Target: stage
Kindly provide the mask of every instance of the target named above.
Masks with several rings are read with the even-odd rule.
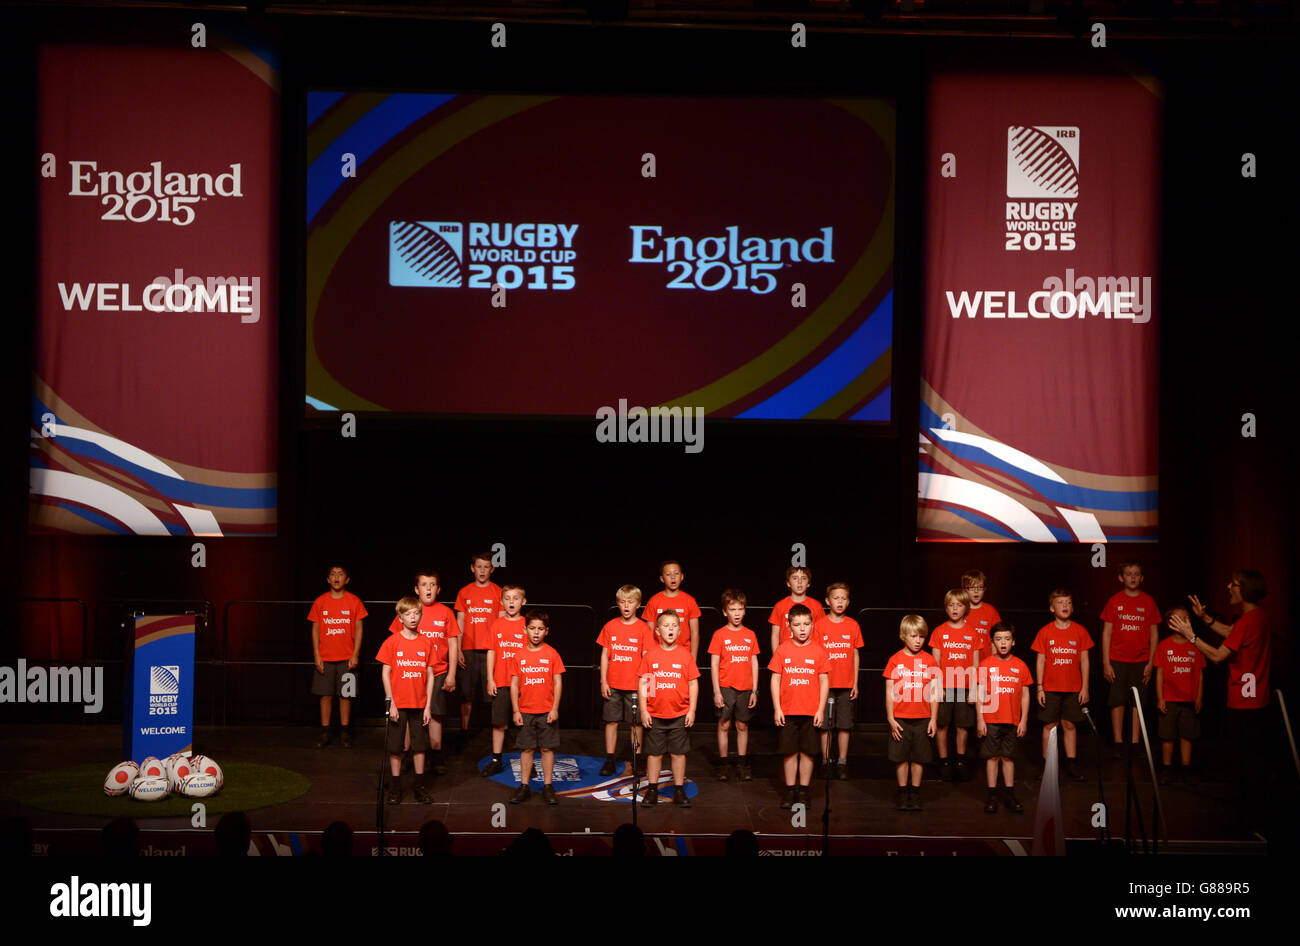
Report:
[[[417,855],[419,826],[432,817],[443,821],[454,835],[454,854],[497,854],[525,827],[546,831],[558,854],[607,855],[613,830],[634,818],[628,801],[608,799],[628,790],[629,779],[592,777],[603,756],[603,734],[594,730],[563,730],[555,783],[561,803],[549,808],[536,790],[524,805],[509,804],[512,787],[478,775],[489,754],[489,732],[472,731],[464,753],[446,752],[447,773],[434,779],[432,805],[414,802],[410,772],[405,773],[403,803],[385,806],[385,847],[390,855]],[[852,744],[848,780],[830,782],[830,854],[1020,855],[1030,853],[1039,786],[1032,764],[1018,765],[1017,792],[1025,813],[985,814],[982,768],[971,767],[976,780],[959,784],[938,781],[929,767],[922,789],[923,812],[896,812],[892,768],[884,758],[884,733],[859,731]],[[356,727],[353,747],[312,748],[317,731],[307,727],[233,726],[203,729],[196,749],[224,763],[239,761],[281,766],[310,778],[310,790],[294,801],[250,811],[256,854],[271,855],[318,853],[322,829],[337,819],[355,830],[355,855],[377,854],[376,785],[383,752],[378,726]],[[648,855],[721,855],[726,835],[739,827],[754,831],[767,855],[821,855],[827,782],[814,779],[809,812],[781,810],[780,759],[771,752],[771,733],[755,734],[752,782],[718,781],[713,727],[707,723],[693,733],[686,778],[696,786],[689,810],[676,809],[665,791],[656,809],[636,808],[636,821],[645,833]],[[1284,789],[1260,790],[1252,823],[1238,817],[1231,784],[1203,766],[1190,784],[1159,786],[1168,831],[1158,842],[1161,853],[1264,854],[1295,848],[1294,778],[1279,777]],[[0,727],[0,745],[8,761],[0,783],[0,816],[23,815],[32,822],[38,854],[100,854],[103,818],[51,813],[16,803],[8,792],[15,780],[49,766],[52,746],[75,747],[75,761],[102,760],[105,774],[118,760],[120,732],[113,726],[27,726]],[[122,798],[122,813],[138,822],[142,855],[200,855],[213,853],[214,812],[205,828],[192,827],[188,818],[150,818],[148,804]],[[1098,855],[1096,763],[1091,740],[1083,741],[1080,769],[1091,781],[1060,783],[1068,854]],[[1124,761],[1106,758],[1102,763],[1104,798],[1109,807],[1110,853],[1123,853],[1126,833]],[[1152,786],[1143,765],[1136,784],[1149,851],[1152,837]],[[1197,744],[1203,760],[1217,758],[1213,739]],[[1144,851],[1135,813],[1131,831],[1137,853]]]

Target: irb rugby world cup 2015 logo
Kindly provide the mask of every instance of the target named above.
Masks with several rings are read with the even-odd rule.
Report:
[[[1078,205],[1080,140],[1078,126],[1013,126],[1007,128],[1006,241],[1005,249],[1009,251],[1068,251],[1076,249],[1076,212]]]
[[[395,287],[495,289],[568,290],[577,285],[573,273],[577,253],[573,243],[580,225],[560,223],[516,223],[437,221],[391,221],[389,236],[389,284]]]
[[[632,798],[632,782],[629,763],[620,761],[618,773],[609,777],[599,775],[604,759],[584,756],[562,756],[557,754],[554,759],[552,782],[558,797],[630,802]],[[504,771],[491,777],[492,781],[513,788],[520,784],[520,757],[517,752],[503,756],[506,766]],[[665,767],[661,773],[657,785],[665,796],[669,798],[672,785],[672,773]],[[535,790],[540,790],[543,778],[541,761],[535,757],[533,766],[534,770],[530,786]],[[643,769],[639,774],[637,789],[638,800],[644,795],[647,785]],[[698,792],[698,786],[691,780],[686,778],[684,785],[687,797],[694,797]],[[479,759],[478,767],[480,771],[489,763],[490,757]]]

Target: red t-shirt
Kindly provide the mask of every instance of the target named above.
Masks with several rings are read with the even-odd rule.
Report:
[[[501,609],[501,588],[490,581],[486,586],[480,587],[475,583],[466,584],[456,595],[455,610],[465,614],[465,624],[462,643],[463,650],[488,650],[490,643],[488,634]]]
[[[508,662],[528,644],[525,631],[526,623],[523,616],[512,618],[502,617],[495,620],[488,635],[487,649],[495,652],[493,675],[493,684],[499,688],[509,688],[511,680]]]
[[[1092,647],[1094,643],[1083,626],[1071,620],[1065,630],[1057,628],[1054,621],[1040,629],[1032,645],[1032,650],[1045,655],[1045,665],[1043,678],[1040,682],[1047,692],[1080,692],[1083,684],[1080,662],[1081,652]]]
[[[1163,697],[1166,702],[1195,702],[1202,671],[1206,664],[1205,658],[1195,646],[1179,635],[1175,634],[1169,636],[1158,644],[1154,664],[1163,674]]]
[[[518,677],[519,689],[518,706],[520,713],[539,714],[549,713],[554,708],[554,679],[564,673],[565,669],[558,652],[544,642],[535,652],[526,646],[507,661],[509,677]]]
[[[905,647],[890,658],[882,674],[884,678],[891,680],[894,714],[896,719],[928,719],[931,715],[931,701],[929,697],[929,684],[940,672],[937,662],[924,649],[913,656]]]
[[[664,592],[660,592],[651,597],[643,609],[641,618],[650,628],[653,635],[659,614],[668,611],[674,611],[679,615],[681,628],[678,640],[678,645],[686,647],[688,651],[691,635],[689,621],[693,618],[699,619],[701,612],[695,599],[690,595],[679,590],[676,596],[670,597]],[[659,640],[655,635],[654,640]]]
[[[770,671],[780,675],[779,694],[780,707],[783,714],[791,716],[814,716],[821,708],[819,675],[829,673],[829,662],[826,651],[818,644],[812,643],[811,638],[807,644],[799,645],[792,640],[780,644],[767,666]]]
[[[1008,656],[1007,660],[994,656],[981,662],[980,670],[985,680],[985,700],[982,706],[983,719],[987,723],[994,723],[1018,725],[1021,720],[1022,690],[1033,683],[1032,675],[1028,665],[1018,657]]]
[[[1122,589],[1109,599],[1101,615],[1101,619],[1112,624],[1109,660],[1132,663],[1145,662],[1150,658],[1150,634],[1152,625],[1158,625],[1162,619],[1155,600],[1140,590],[1136,596],[1130,596]]]
[[[319,653],[322,660],[329,662],[352,659],[355,648],[355,623],[369,616],[360,598],[346,590],[340,598],[334,598],[330,592],[323,593],[314,602],[307,617],[309,621],[321,625],[318,638]]]
[[[460,630],[450,609],[438,602],[422,609],[421,617],[417,631],[432,642],[434,649],[430,667],[435,676],[448,672],[449,639],[460,636]],[[398,633],[402,626],[400,618],[395,616],[389,630],[393,633]]]
[[[859,624],[856,620],[846,617],[837,623],[828,617],[816,623],[813,630],[812,640],[819,642],[828,655],[829,687],[833,689],[850,689],[856,685],[852,656],[855,650],[864,646]]]
[[[781,627],[778,644],[791,639],[788,621],[788,613],[791,607],[796,604],[802,604],[810,609],[812,616],[814,629],[819,621],[825,618],[825,612],[821,604],[808,594],[802,602],[794,602],[791,596],[787,596],[775,605],[768,619],[767,624]],[[815,635],[809,639],[816,640]]]
[[[944,672],[943,686],[950,688],[960,687],[972,690],[974,681],[960,675],[946,673],[949,668],[965,669],[975,666],[974,651],[982,649],[983,643],[982,636],[978,629],[967,621],[965,626],[958,628],[946,622],[934,629],[926,646],[939,651],[938,665]]]
[[[728,624],[713,633],[707,653],[719,655],[718,676],[718,686],[744,691],[752,690],[755,685],[752,670],[754,657],[759,654],[759,645],[755,633],[744,627],[735,630]]]
[[[1257,709],[1267,706],[1269,699],[1269,681],[1271,658],[1271,643],[1266,613],[1258,607],[1241,616],[1232,626],[1231,632],[1223,644],[1234,652],[1228,661],[1229,676],[1227,706],[1236,709]],[[1253,686],[1254,696],[1244,696],[1242,692],[1245,685]],[[1245,674],[1253,674],[1253,683],[1248,684],[1242,679]]]
[[[656,644],[648,648],[642,657],[638,676],[650,678],[647,688],[647,709],[653,718],[672,719],[685,715],[689,708],[689,682],[699,677],[699,672],[691,658],[690,652],[679,644],[668,651]]]
[[[595,643],[608,650],[606,681],[611,688],[627,691],[637,690],[639,680],[638,673],[641,658],[652,636],[644,621],[636,620],[632,625],[624,624],[621,617],[606,622]]]
[[[980,605],[971,608],[966,617],[967,626],[974,626],[980,636],[980,649],[985,656],[991,653],[991,639],[992,627],[1001,621],[1000,615],[994,607],[986,601],[982,601]]]
[[[428,665],[432,655],[432,645],[426,637],[418,635],[412,640],[399,633],[391,635],[381,646],[375,659],[391,667],[390,683],[394,705],[401,709],[421,709],[427,704],[427,679]]]

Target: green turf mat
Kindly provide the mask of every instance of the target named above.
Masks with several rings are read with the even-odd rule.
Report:
[[[295,772],[275,766],[247,763],[221,763],[225,779],[222,791],[204,799],[190,798],[174,794],[153,802],[136,801],[126,794],[110,798],[102,792],[103,781],[111,768],[96,764],[86,764],[29,775],[12,783],[6,795],[24,805],[51,812],[110,818],[121,816],[135,818],[190,817],[194,802],[203,802],[209,816],[235,810],[248,811],[270,805],[288,802],[305,794],[311,786],[310,780]]]

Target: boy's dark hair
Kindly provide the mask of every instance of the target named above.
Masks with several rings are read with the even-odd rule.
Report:
[[[112,857],[137,856],[139,852],[139,830],[135,821],[127,817],[117,817],[106,824],[101,833],[105,854]]]
[[[419,846],[423,856],[450,856],[453,842],[452,836],[444,823],[436,819],[430,819],[421,826],[419,833]]]
[[[232,811],[223,815],[214,828],[214,837],[218,856],[246,856],[251,840],[251,824],[246,814],[242,811]]]
[[[659,567],[659,575],[662,576],[665,569],[670,565],[677,565],[678,569],[684,573],[684,568],[678,560],[672,559],[667,559],[660,562]]]
[[[790,565],[785,571],[785,579],[787,583],[794,573],[799,572],[803,572],[807,577],[811,584],[812,574],[809,567],[802,565]]]
[[[492,564],[492,555],[488,552],[480,552],[473,555],[471,559],[471,565],[472,565],[481,560]]]
[[[1131,567],[1136,567],[1142,570],[1142,565],[1141,561],[1133,557],[1128,557],[1119,563],[1118,571],[1122,574],[1125,569]]]
[[[1049,609],[1053,606],[1056,599],[1064,597],[1072,599],[1073,597],[1071,591],[1062,587],[1058,587],[1051,592],[1049,596]]]
[[[541,621],[544,627],[549,630],[550,619],[549,614],[546,610],[538,608],[532,608],[527,611],[524,616],[525,620],[525,626],[535,620]]]
[[[670,617],[677,620],[680,628],[681,624],[683,623],[679,614],[674,610],[666,610],[659,613],[655,619],[655,630],[657,630],[660,624],[665,618]]]
[[[1240,593],[1244,601],[1254,604],[1263,599],[1267,594],[1267,589],[1264,577],[1259,571],[1247,568],[1237,570],[1232,577],[1239,583]]]
[[[353,831],[346,823],[336,820],[329,825],[322,834],[322,854],[326,856],[351,856],[353,848]]]
[[[811,609],[803,604],[793,604],[787,613],[787,625],[796,617],[807,616],[811,621],[812,615]]]
[[[747,600],[744,592],[736,589],[726,589],[721,596],[721,602],[724,609],[734,603],[738,603],[743,607],[747,607]]]
[[[350,573],[347,567],[341,564],[335,563],[330,566],[327,570],[327,575],[336,568],[341,570],[350,578]]]
[[[626,822],[615,829],[613,836],[613,856],[645,856],[646,852],[643,832],[639,827]]]
[[[1015,630],[1014,626],[1011,622],[1003,621],[998,621],[990,630],[989,635],[990,641],[994,635],[1000,631],[1006,631],[1011,633],[1013,641],[1015,637]]]
[[[415,578],[415,584],[418,586],[420,578],[425,577],[432,577],[437,585],[441,588],[441,582],[439,573],[435,570],[429,569],[431,570],[417,571]]]

